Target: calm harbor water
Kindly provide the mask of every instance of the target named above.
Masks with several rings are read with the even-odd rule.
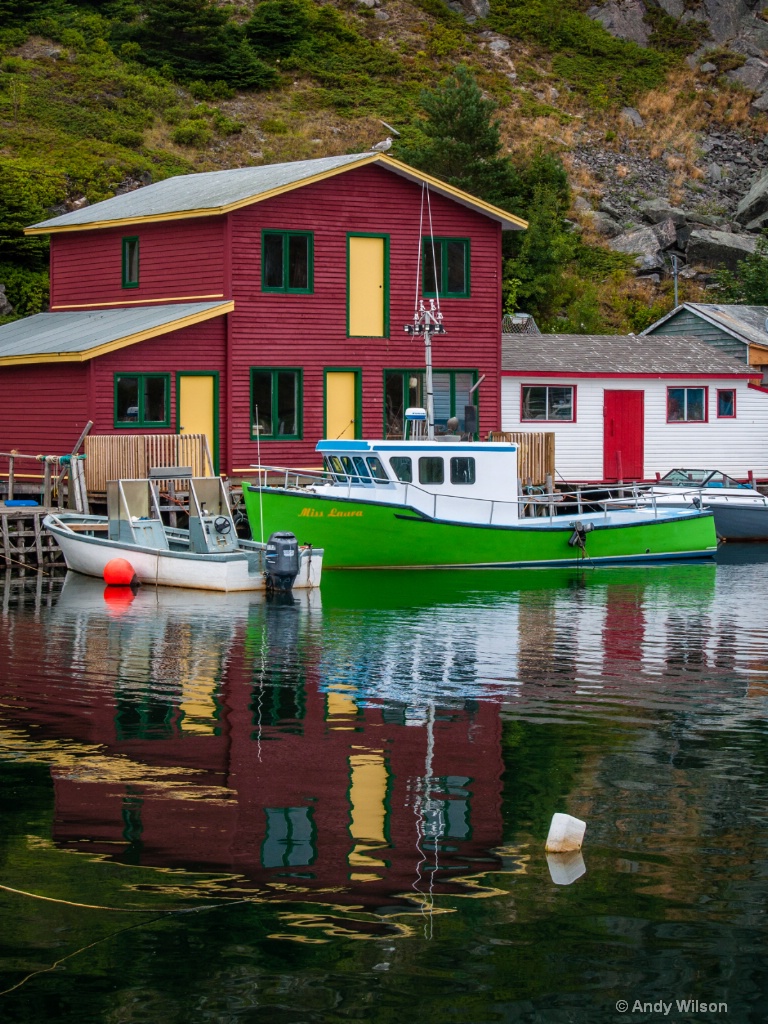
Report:
[[[716,563],[609,569],[420,573],[326,573],[321,592],[274,604],[259,596],[140,590],[134,597],[74,575],[0,579],[0,1015],[3,1022],[216,1023],[390,1022],[753,1021],[765,1020],[765,910],[768,899],[768,548],[725,546]],[[548,863],[543,843],[554,811],[567,811],[588,821],[583,862]]]

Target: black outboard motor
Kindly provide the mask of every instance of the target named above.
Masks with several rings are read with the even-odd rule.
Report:
[[[287,591],[291,589],[299,570],[299,545],[295,535],[289,532],[276,532],[271,534],[268,540],[265,555],[265,568],[267,588],[271,590]]]

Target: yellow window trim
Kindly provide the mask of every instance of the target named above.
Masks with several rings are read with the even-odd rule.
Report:
[[[165,324],[126,336],[92,349],[83,352],[43,353],[26,356],[13,356],[0,358],[0,366],[69,362],[82,363],[117,350],[223,315],[234,310],[234,301],[228,301],[209,310],[186,316]]]
[[[181,297],[177,296],[157,299],[141,299],[103,303],[76,303],[64,305],[55,305],[50,307],[51,311],[59,311],[71,309],[80,310],[94,308],[103,308],[141,306],[156,304],[170,304],[184,302],[206,301],[225,298],[223,293],[209,295]]]
[[[292,182],[254,196],[250,196],[216,208],[204,208],[172,212],[141,217],[133,217],[71,225],[24,228],[25,235],[52,234],[93,230],[214,216],[221,216],[250,205],[268,200],[299,188],[325,180],[359,167],[378,163],[415,182],[425,182],[435,190],[457,200],[461,203],[518,229],[528,228],[526,221],[516,216],[383,154],[374,153],[358,161]]]

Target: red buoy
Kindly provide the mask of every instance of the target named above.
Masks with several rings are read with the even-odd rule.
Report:
[[[137,580],[135,571],[130,563],[125,558],[114,558],[105,565],[103,576],[105,583],[111,585],[126,586],[130,586]]]

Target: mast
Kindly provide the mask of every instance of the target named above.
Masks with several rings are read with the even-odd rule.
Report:
[[[443,316],[435,299],[429,299],[429,308],[425,307],[424,299],[420,299],[414,315],[413,323],[404,325],[404,332],[412,336],[417,335],[423,335],[425,348],[426,411],[427,415],[427,439],[432,442],[435,438],[434,427],[434,400],[431,339],[433,334],[445,334],[445,328],[442,322]]]

